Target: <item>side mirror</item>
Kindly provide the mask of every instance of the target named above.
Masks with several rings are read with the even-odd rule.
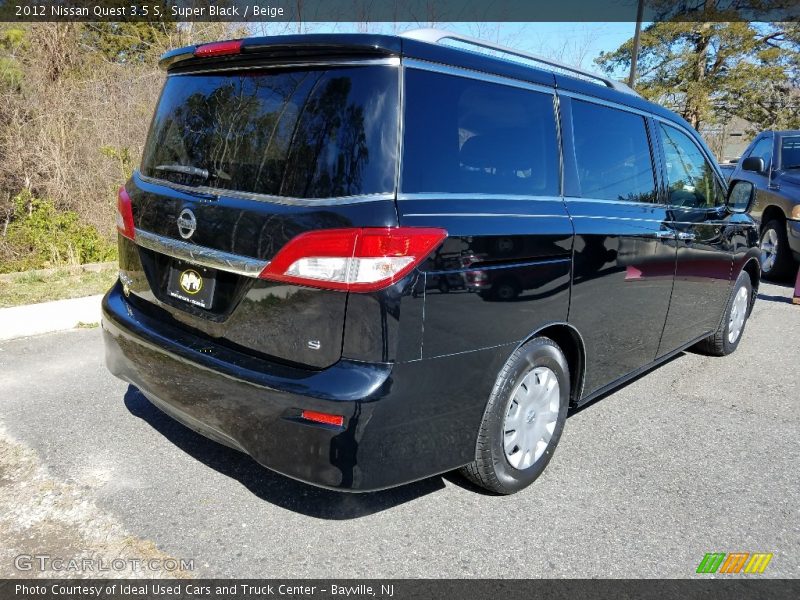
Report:
[[[745,181],[737,181],[729,190],[726,206],[732,213],[745,213],[750,210],[755,194],[755,188],[752,183]]]
[[[748,157],[742,161],[741,165],[743,170],[761,173],[765,172],[765,163],[762,157]]]

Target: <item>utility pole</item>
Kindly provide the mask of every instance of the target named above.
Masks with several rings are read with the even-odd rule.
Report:
[[[631,68],[628,83],[629,87],[633,88],[635,82],[638,56],[640,44],[641,22],[642,24],[644,0],[638,0],[636,24],[631,59]]]

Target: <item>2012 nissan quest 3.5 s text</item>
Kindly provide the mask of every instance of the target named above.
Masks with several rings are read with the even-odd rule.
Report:
[[[713,155],[686,122],[615,81],[454,34],[425,29],[400,36],[341,34],[248,38],[173,50],[160,60],[167,76],[139,169],[118,193],[120,278],[102,301],[108,367],[175,419],[213,439],[243,451],[268,468],[309,483],[344,490],[377,490],[459,468],[472,481],[497,493],[513,493],[531,483],[546,468],[561,434],[568,412],[696,343],[712,354],[725,355],[737,349],[760,279],[756,229],[747,213],[753,194],[752,184],[740,181],[728,195]]]

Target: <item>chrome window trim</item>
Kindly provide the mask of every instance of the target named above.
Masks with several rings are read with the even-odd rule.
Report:
[[[136,228],[134,241],[138,246],[178,259],[193,263],[197,265],[229,272],[248,277],[255,278],[269,265],[269,261],[261,260],[236,254],[229,253],[164,236]]]
[[[448,75],[463,77],[511,87],[519,88],[546,94],[555,95],[556,92],[555,87],[550,87],[545,85],[532,83],[517,79],[465,68],[413,58],[405,58],[402,63],[407,67],[427,71]]]
[[[569,219],[569,216],[562,214],[530,214],[508,213],[455,213],[410,213],[401,215],[403,218],[420,217],[495,217],[518,218],[546,218]]]
[[[469,193],[447,192],[416,192],[414,193],[400,193],[396,196],[398,201],[406,201],[425,200],[423,201],[438,200],[450,201],[459,200],[502,200],[525,201],[552,201],[561,203],[563,200],[561,196],[539,195],[521,195],[494,193]]]
[[[405,142],[404,138],[405,132],[405,114],[406,92],[405,88],[406,82],[406,61],[404,58],[399,69],[398,82],[398,113],[397,146],[397,158],[395,162],[395,168],[394,189],[395,199],[400,189],[401,184],[404,155]]]
[[[672,206],[653,202],[642,202],[630,200],[618,200],[594,198],[586,198],[574,196],[563,197],[566,202],[585,202],[601,204],[611,204],[627,206],[652,207],[657,208],[672,208]]]
[[[261,64],[257,65],[247,64],[234,65],[223,67],[192,69],[188,69],[185,71],[168,73],[167,78],[189,75],[236,71],[249,70],[283,69],[296,67],[301,68],[332,66],[394,66],[396,67],[400,65],[400,57],[385,57],[387,58],[365,59],[337,59],[310,61],[293,62],[289,61],[270,64]]]
[[[557,95],[569,97],[574,99],[592,103],[628,112],[634,113],[645,118],[650,117],[657,118],[657,116],[643,110],[599,98],[589,95],[567,90],[558,89]]]
[[[390,192],[360,195],[322,198],[309,198],[311,199],[278,196],[218,188],[206,186],[189,186],[147,176],[138,171],[133,174],[143,182],[154,185],[163,186],[195,196],[204,196],[227,197],[294,206],[304,206],[315,207],[362,203],[394,199],[394,193]]]

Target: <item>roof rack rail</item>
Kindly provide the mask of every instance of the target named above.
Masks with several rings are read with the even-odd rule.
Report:
[[[618,91],[639,96],[637,92],[625,84],[610,78],[547,58],[468,36],[449,31],[430,28],[422,28],[401,33],[400,37],[436,44],[448,39],[515,56],[543,64],[549,67],[564,70],[599,82],[608,87]]]

